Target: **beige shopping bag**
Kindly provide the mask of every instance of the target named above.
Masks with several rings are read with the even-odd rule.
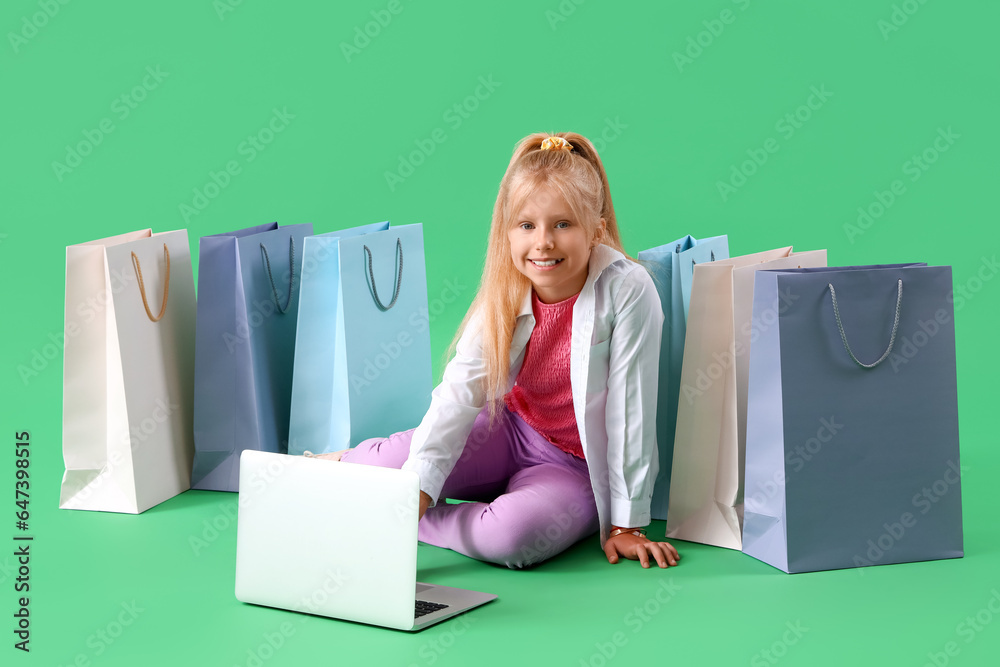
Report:
[[[195,296],[187,230],[154,234],[148,229],[67,247],[63,403],[63,451],[65,467],[60,496],[60,508],[139,513],[189,488],[193,451],[192,415]]]
[[[684,351],[667,520],[667,537],[736,549],[742,547],[743,493],[749,351],[752,341],[771,319],[765,313],[756,320],[752,319],[754,274],[759,270],[826,266],[826,250],[793,253],[791,246],[774,250],[696,265],[694,269],[687,332]]]

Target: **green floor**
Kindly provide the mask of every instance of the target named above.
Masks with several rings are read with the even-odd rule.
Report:
[[[0,7],[0,109],[0,275],[2,279],[0,430],[11,446],[18,431],[31,433],[29,530],[16,530],[14,447],[0,461],[0,517],[0,604],[2,665],[404,665],[995,665],[1000,654],[1000,533],[996,516],[998,328],[997,131],[999,7],[994,3],[887,0],[822,3],[745,0],[619,3],[572,1],[481,3],[392,1],[281,3],[228,0],[170,3],[9,0]],[[420,579],[499,594],[499,601],[416,635],[243,605],[234,598],[235,494],[189,491],[138,516],[59,510],[65,246],[142,228],[187,229],[195,259],[198,237],[259,224],[312,222],[317,233],[373,222],[423,223],[435,374],[479,280],[486,230],[500,178],[517,138],[537,130],[575,130],[593,138],[605,161],[626,248],[631,254],[682,236],[728,234],[733,256],[790,245],[799,250],[827,248],[831,266],[919,261],[954,267],[966,557],[953,560],[788,576],[739,552],[678,542],[683,561],[677,569],[644,571],[635,563],[607,564],[595,538],[530,571],[507,571],[429,546],[420,546]],[[14,649],[19,597],[15,534],[30,534],[29,654]],[[374,531],[358,536],[360,557],[380,544]],[[280,113],[283,131],[261,134]]]
[[[38,587],[32,602],[32,664],[69,665],[79,658],[94,665],[171,664],[237,665],[364,664],[389,665],[604,665],[656,659],[660,664],[753,665],[922,665],[951,648],[955,665],[993,665],[1000,645],[1000,546],[992,511],[986,470],[996,470],[997,458],[969,456],[965,477],[966,557],[954,560],[788,575],[735,551],[679,542],[683,565],[667,570],[644,570],[635,562],[608,565],[594,540],[586,540],[565,554],[532,570],[510,571],[424,544],[419,547],[418,579],[497,593],[499,600],[415,635],[243,604],[233,596],[236,525],[226,518],[237,508],[234,494],[190,491],[139,516],[78,512],[45,512],[37,523],[32,576]],[[359,536],[359,559],[365,549],[379,548],[376,534],[367,543]],[[652,533],[663,532],[663,522],[654,522]]]

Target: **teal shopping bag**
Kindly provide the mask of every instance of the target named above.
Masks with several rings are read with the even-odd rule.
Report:
[[[301,296],[294,362],[289,443],[289,454],[330,452],[354,446],[366,438],[384,436],[417,426],[430,404],[432,378],[422,226],[417,224],[392,227],[385,222],[305,238]]]
[[[664,318],[661,342],[657,412],[657,443],[660,464],[651,505],[651,514],[654,519],[666,519],[669,493],[674,438],[677,416],[681,370],[693,272],[693,268],[696,264],[729,258],[728,239],[725,235],[699,240],[688,235],[671,243],[639,252],[638,259],[652,275],[660,297]]]

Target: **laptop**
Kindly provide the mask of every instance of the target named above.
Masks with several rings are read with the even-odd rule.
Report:
[[[245,450],[241,454],[237,531],[236,598],[243,602],[408,631],[418,631],[495,599],[496,595],[416,582],[419,484],[417,475],[411,471],[273,453]]]

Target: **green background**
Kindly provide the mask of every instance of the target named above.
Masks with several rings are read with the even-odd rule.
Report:
[[[99,3],[9,0],[0,6],[2,91],[0,260],[4,285],[0,429],[10,448],[15,430],[31,431],[32,653],[13,650],[14,548],[0,547],[0,652],[4,664],[61,665],[538,664],[905,665],[993,665],[1000,647],[1000,582],[1000,541],[990,480],[996,476],[997,268],[997,4],[983,1],[707,2],[417,2],[385,2]],[[964,559],[789,576],[737,552],[678,542],[684,561],[679,569],[644,571],[632,562],[608,566],[594,539],[531,571],[509,571],[428,546],[420,546],[420,578],[500,594],[499,602],[416,635],[242,605],[233,596],[236,495],[190,491],[139,516],[57,510],[61,460],[61,354],[51,354],[63,327],[64,246],[141,228],[188,229],[195,258],[198,237],[266,222],[313,223],[317,233],[382,220],[424,224],[430,300],[452,283],[464,286],[460,298],[432,321],[435,372],[477,284],[496,189],[517,139],[539,130],[580,132],[600,142],[626,247],[631,253],[681,237],[728,234],[734,256],[790,244],[801,250],[827,247],[831,265],[923,261],[954,266],[954,283],[970,295],[956,311],[966,553]],[[779,149],[724,198],[717,186],[770,139]],[[13,450],[8,448],[0,478],[3,534],[14,535]],[[181,210],[232,159],[241,169],[195,216]],[[252,160],[240,144],[269,124],[275,109],[295,116]],[[102,123],[113,129],[67,174],[53,167]],[[437,130],[442,141],[398,184],[385,178]],[[899,179],[905,190],[863,229],[856,219]],[[163,73],[125,117],[122,97],[142,84],[148,67]],[[99,639],[134,601],[136,618],[110,645]],[[359,558],[380,545],[377,530],[358,533]],[[189,541],[214,521],[221,527],[200,551]],[[915,181],[907,163],[925,152],[933,160]],[[957,138],[937,155],[933,141],[948,128]],[[805,110],[814,86],[830,95]],[[803,121],[791,130],[782,119],[798,112]],[[357,39],[362,48],[346,55],[342,45]]]

